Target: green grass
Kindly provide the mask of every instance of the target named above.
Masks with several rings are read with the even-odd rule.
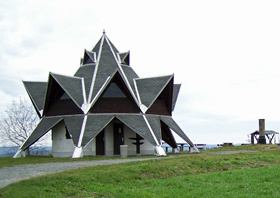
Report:
[[[280,150],[273,150],[261,149],[260,151],[227,155],[198,154],[171,158],[164,158],[160,160],[153,160],[142,162],[137,162],[104,166],[91,167],[68,171],[61,173],[44,176],[19,182],[0,189],[0,197],[71,197],[75,198],[82,197],[208,197],[280,197],[280,193],[277,186],[280,181]]]
[[[24,158],[17,158],[15,159],[11,157],[0,157],[0,168],[26,164],[38,164],[43,163],[62,162],[66,162],[83,161],[100,160],[115,159],[119,159],[122,157],[114,157],[94,156],[86,156],[82,158],[78,158],[74,159],[69,157],[67,158],[54,158],[50,156],[28,156]],[[154,156],[133,156],[131,157],[128,158],[147,158],[156,157]]]
[[[15,159],[11,157],[0,157],[0,168],[18,165],[29,164],[41,163],[60,162],[64,162],[83,161],[97,160],[114,159],[118,159],[121,157],[112,157],[92,156],[86,156],[82,158],[75,159],[68,157],[70,158],[54,158],[50,156],[28,156],[24,158],[19,158]],[[202,155],[204,153],[224,151],[235,150],[270,150],[277,149],[277,145],[246,145],[242,146],[229,146],[217,148],[205,151],[202,151]],[[168,153],[169,156],[176,155],[189,154],[189,152],[184,152],[180,153]],[[139,157],[143,158],[147,158],[156,157],[154,156],[134,156],[128,158],[139,158]]]
[[[250,144],[248,145],[232,146],[226,146],[212,149],[205,151],[208,152],[213,152],[228,151],[249,150],[253,151],[262,150],[271,150],[278,149],[278,146],[274,144],[275,145],[271,144],[256,144],[252,145]]]

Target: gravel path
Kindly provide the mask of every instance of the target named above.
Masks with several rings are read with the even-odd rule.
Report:
[[[66,171],[67,170],[75,169],[92,166],[103,165],[115,164],[122,163],[140,161],[144,161],[158,159],[167,159],[166,158],[156,157],[154,158],[142,158],[130,159],[126,158],[122,159],[100,160],[94,161],[67,162],[48,163],[38,164],[32,164],[22,165],[11,167],[6,167],[0,168],[0,188],[4,187],[12,183],[15,183],[19,181],[39,176]],[[212,152],[207,153],[209,154],[229,154],[245,152],[252,152],[254,151],[242,150],[237,151],[228,151]],[[179,155],[180,157],[185,155]],[[172,157],[177,157],[175,156],[169,156]]]
[[[121,159],[102,160],[92,161],[69,162],[64,162],[52,163],[34,164],[20,165],[12,167],[6,167],[0,168],[0,188],[4,187],[12,183],[15,183],[19,181],[31,178],[48,174],[62,172],[68,170],[75,169],[92,166],[103,165],[115,164],[122,163],[140,161],[144,161],[158,159],[164,159],[162,158],[156,157],[158,158],[149,158],[127,159],[129,158]]]

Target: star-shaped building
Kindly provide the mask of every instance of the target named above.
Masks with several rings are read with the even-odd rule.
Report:
[[[135,72],[130,65],[130,52],[120,53],[107,36],[103,33],[102,37],[91,51],[85,50],[80,66],[74,76],[68,76],[51,73],[49,75],[48,82],[37,82],[23,81],[24,85],[37,113],[41,119],[38,125],[18,151],[14,157],[20,157],[25,150],[49,131],[52,131],[52,155],[55,157],[62,157],[71,156],[74,158],[78,158],[84,155],[103,155],[107,156],[120,155],[120,149],[121,145],[126,145],[128,155],[144,154],[153,154],[155,150],[157,155],[165,155],[165,151],[162,147],[163,140],[172,147],[177,148],[176,142],[171,130],[178,135],[192,147],[196,148],[191,141],[173,119],[172,115],[180,88],[180,84],[174,84],[174,75],[163,76],[147,78],[140,78]]]

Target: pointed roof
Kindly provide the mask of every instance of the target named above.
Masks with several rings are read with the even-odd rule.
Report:
[[[82,66],[78,69],[74,75],[74,76],[82,78],[84,78],[84,81],[86,96],[90,95],[89,94],[91,85],[95,68],[96,67],[95,64],[88,64],[84,66]]]
[[[91,140],[95,138],[98,133],[99,133],[113,120],[114,116],[115,115],[88,115],[87,122],[85,129],[84,136],[83,134],[82,146],[84,146],[88,144]]]
[[[123,73],[124,71],[124,75],[128,77],[127,78],[131,88],[132,88],[133,91],[135,96],[137,95],[136,89],[135,88],[134,79],[140,78],[139,77],[133,69],[132,67],[124,65],[121,66]]]
[[[135,132],[147,140],[151,143],[156,146],[158,141],[159,140],[155,140],[152,134],[151,135],[152,132],[149,128],[143,116],[144,115],[117,115],[116,117],[127,126]]]
[[[130,51],[123,53],[119,53],[120,61],[121,64],[124,64],[129,66],[130,64]]]
[[[137,103],[134,99],[124,80],[121,75],[121,74],[117,69],[114,74],[111,75],[113,76],[108,77],[106,81],[105,81],[103,85],[100,89],[96,96],[95,100],[92,101],[91,106],[91,110],[93,107],[93,110],[98,103],[98,101],[102,100],[106,95],[107,91],[110,90],[112,83],[116,83],[115,89],[117,89],[113,91],[118,91],[119,88],[120,93],[118,94],[122,94],[124,97],[129,99],[131,105],[135,106],[136,107],[132,109],[138,109],[135,111],[140,112],[140,110]],[[112,111],[112,113],[117,113],[113,111]]]
[[[47,86],[47,82],[39,82],[23,81],[24,86],[27,92],[38,115],[41,117],[41,111],[43,110],[44,104],[44,100],[46,93]]]
[[[130,69],[124,68],[120,63],[118,59],[118,51],[114,45],[111,42],[106,35],[103,35],[99,43],[99,47],[96,45],[93,50],[98,50],[98,53],[96,65],[92,80],[89,94],[88,98],[88,102],[91,103],[96,101],[100,95],[99,92],[106,87],[108,80],[112,78],[116,72],[118,72],[126,85],[134,101],[138,106],[138,101],[135,95],[135,92],[133,80],[137,75],[135,72]],[[129,56],[127,53],[125,57]]]
[[[99,48],[98,59],[95,72],[94,74],[94,78],[92,81],[90,93],[89,98],[89,102],[91,102],[97,94],[100,89],[106,81],[108,77],[111,77],[118,69],[118,65],[117,61],[115,57],[115,52],[113,51],[109,41],[106,37],[107,36],[103,35],[102,40],[101,44],[100,42],[101,48]]]
[[[156,77],[152,78],[143,78],[135,79],[136,84],[140,99],[139,97],[139,99],[143,105],[144,104],[147,108],[150,108],[151,106],[163,90],[169,82],[173,77],[173,75],[169,75],[169,76]]]
[[[21,150],[25,150],[26,149],[35,142],[39,139],[45,134],[53,127],[62,120],[62,117],[45,117],[41,119],[41,120],[37,126],[34,130],[26,140],[22,146],[20,148]]]
[[[172,105],[172,112],[175,108],[175,107],[177,100],[181,85],[182,84],[174,84],[173,89]]]
[[[84,50],[84,54],[79,68],[73,76],[68,76],[50,73],[48,82],[33,82],[23,81],[24,85],[33,104],[38,114],[42,119],[34,131],[23,145],[22,148],[24,150],[57,124],[63,121],[72,138],[73,142],[76,147],[84,147],[114,119],[117,119],[123,123],[129,128],[155,146],[160,146],[160,143],[163,138],[173,138],[170,129],[171,129],[192,146],[192,143],[175,121],[171,117],[172,111],[174,110],[180,88],[180,85],[174,84],[174,75],[145,78],[140,78],[130,65],[130,51],[121,54],[104,32],[100,39],[91,51]]]
[[[82,60],[83,60],[82,63],[83,65],[87,64],[91,64],[96,62],[96,53],[91,51],[87,51],[85,48],[84,55],[84,56]]]
[[[82,114],[83,112],[80,105],[81,105],[84,95],[84,92],[79,84],[83,84],[81,78],[73,77],[69,77],[50,73],[48,81],[43,112],[43,116],[52,116],[63,115]]]
[[[160,118],[159,116],[151,115],[145,115],[155,135],[159,142],[162,138],[161,131]]]
[[[77,105],[77,106],[81,107],[84,101],[85,93],[83,93],[83,78],[75,77],[71,77],[50,73],[50,74],[56,81],[61,87]]]
[[[84,115],[80,115],[76,116],[70,116],[64,117],[64,121],[69,133],[71,134],[74,145],[77,146],[78,144],[81,131],[84,118]]]

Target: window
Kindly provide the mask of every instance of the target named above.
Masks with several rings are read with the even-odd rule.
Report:
[[[65,92],[64,93],[59,99],[60,100],[65,100],[70,99],[69,95]]]
[[[112,82],[109,86],[105,92],[102,97],[105,98],[126,98],[126,96],[123,92],[115,82]]]

